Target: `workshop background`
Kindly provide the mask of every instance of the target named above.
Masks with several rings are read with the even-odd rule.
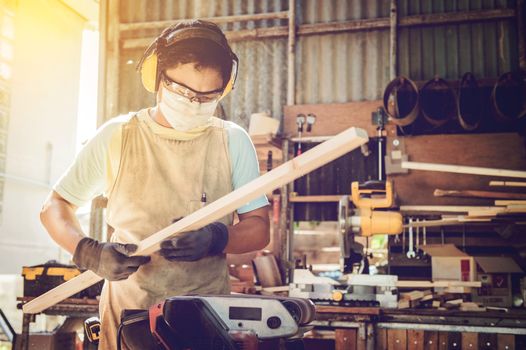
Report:
[[[178,19],[207,18],[221,25],[241,63],[235,90],[224,99],[217,114],[251,131],[263,173],[352,125],[367,130],[370,144],[268,195],[272,208],[272,241],[267,252],[232,258],[237,290],[249,293],[286,286],[294,267],[309,267],[316,274],[340,278],[341,243],[339,197],[351,194],[351,181],[392,180],[394,203],[389,210],[402,214],[406,226],[419,221],[434,221],[425,228],[414,228],[417,256],[409,258],[409,226],[400,235],[357,237],[355,244],[363,248],[371,273],[397,275],[400,281],[458,281],[457,285],[408,284],[400,289],[394,314],[373,333],[369,327],[379,316],[370,310],[357,317],[338,311],[322,312],[309,339],[311,348],[353,348],[375,343],[378,349],[432,348],[444,342],[446,348],[521,348],[526,333],[525,288],[522,282],[526,268],[525,207],[526,187],[489,186],[490,180],[521,182],[520,178],[403,169],[403,161],[526,171],[524,135],[526,102],[526,21],[524,0],[271,0],[267,1],[247,0],[0,0],[0,307],[18,334],[22,331],[22,313],[17,308],[17,297],[24,296],[22,268],[55,260],[68,265],[71,258],[50,239],[38,220],[40,207],[52,186],[71,162],[84,141],[107,119],[154,104],[154,96],[143,89],[135,67],[143,52],[161,30]],[[103,240],[108,234],[104,221],[104,200],[99,198],[78,213],[89,235]],[[38,316],[30,330],[50,332],[65,316]],[[279,276],[254,276],[258,265],[268,269],[268,256],[274,257]],[[441,277],[437,270],[470,258],[472,272],[453,267]],[[419,314],[421,329],[404,325],[410,314]],[[259,127],[275,126],[267,116],[280,123],[278,129],[260,132]],[[359,306],[378,307],[373,303]],[[340,307],[357,307],[349,303]]]

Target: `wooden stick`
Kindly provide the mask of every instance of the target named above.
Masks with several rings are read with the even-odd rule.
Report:
[[[360,146],[368,141],[367,133],[363,129],[350,128],[327,141],[317,146],[243,186],[200,209],[171,225],[153,234],[139,243],[135,255],[148,255],[158,250],[162,241],[173,236],[177,233],[196,229],[219,219],[231,213],[241,206],[260,196],[284,185],[322,166]],[[34,299],[23,306],[23,313],[38,313],[103,279],[91,271],[87,271],[82,274]]]
[[[488,210],[479,210],[471,211],[468,213],[468,217],[472,218],[473,217],[495,217],[499,215],[512,214],[525,214],[526,212],[526,207],[524,206],[514,206],[510,207],[500,208]]]
[[[475,281],[471,282],[467,281],[434,281],[436,282],[428,281],[417,281],[403,280],[399,280],[396,284],[397,287],[402,288],[424,288],[441,287],[439,288],[446,287],[481,287],[481,281]]]
[[[526,182],[522,182],[504,181],[490,181],[489,186],[493,186],[512,187],[526,187]]]
[[[446,217],[439,220],[414,221],[410,224],[404,224],[403,226],[404,228],[415,227],[431,227],[450,226],[461,225],[468,222],[476,222],[474,223],[483,222],[491,222],[491,219],[485,218],[471,218],[467,216],[454,216],[452,217]]]
[[[526,193],[522,194],[523,193],[496,192],[488,191],[464,190],[446,190],[436,189],[434,192],[434,196],[439,197],[458,197],[481,198],[489,198],[512,199],[526,199]]]
[[[422,205],[423,206],[416,205],[412,206],[400,206],[400,211],[403,212],[446,212],[463,213],[467,213],[473,210],[490,210],[496,208],[491,206],[434,206],[428,205],[430,206]]]
[[[433,163],[427,163],[406,161],[402,161],[401,167],[407,169],[431,171],[444,172],[468,174],[479,175],[492,176],[496,176],[520,178],[526,178],[526,171],[511,170],[490,168],[477,167],[454,165],[441,164]]]
[[[495,203],[496,206],[500,206],[517,205],[526,205],[526,200],[496,200]]]

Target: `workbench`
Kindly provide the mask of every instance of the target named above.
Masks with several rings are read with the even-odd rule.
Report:
[[[511,309],[507,312],[490,311],[482,312],[474,312],[432,309],[386,309],[375,307],[348,307],[324,305],[317,305],[313,331],[305,337],[305,349],[341,350],[364,349],[372,350],[425,349],[482,349],[509,350],[526,348],[526,309]],[[90,299],[66,299],[66,300],[44,311],[45,315],[61,315],[85,319],[98,314],[98,301]],[[24,314],[22,332],[23,350],[27,349],[30,322],[34,321],[34,315]],[[20,307],[32,298],[17,298]]]
[[[95,299],[79,299],[69,298],[43,311],[42,314],[49,315],[55,315],[66,316],[70,319],[76,319],[80,322],[92,316],[98,316],[99,312],[99,301]],[[29,347],[30,323],[34,322],[36,314],[24,314],[23,316],[21,339],[21,345],[19,349],[23,350],[27,350]],[[33,299],[35,297],[18,297],[17,300],[18,301],[17,308],[21,310],[23,305]]]
[[[370,350],[399,349],[489,349],[501,350],[524,349],[526,336],[526,309],[511,309],[507,312],[468,312],[449,310],[427,309],[404,309],[358,308],[331,306],[317,306],[313,332],[306,338],[306,349],[330,349],[333,345],[335,350],[352,349],[366,349]],[[326,340],[325,344],[309,345],[310,339],[318,338],[317,333]],[[334,332],[334,336],[328,335],[324,331]]]

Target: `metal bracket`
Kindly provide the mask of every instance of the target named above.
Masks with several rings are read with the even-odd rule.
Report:
[[[401,165],[403,161],[408,161],[408,157],[405,153],[405,146],[404,139],[400,137],[393,137],[395,138],[387,137],[387,153],[385,157],[385,169],[386,175],[399,174],[403,174],[408,173],[408,169],[404,169]]]

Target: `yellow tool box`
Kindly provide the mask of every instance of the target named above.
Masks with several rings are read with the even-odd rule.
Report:
[[[83,271],[79,269],[74,265],[67,265],[59,263],[55,261],[49,261],[44,264],[33,266],[26,266],[22,268],[22,275],[24,278],[24,297],[36,297],[81,274]],[[100,295],[103,283],[102,281],[70,297],[72,298],[95,298]]]

